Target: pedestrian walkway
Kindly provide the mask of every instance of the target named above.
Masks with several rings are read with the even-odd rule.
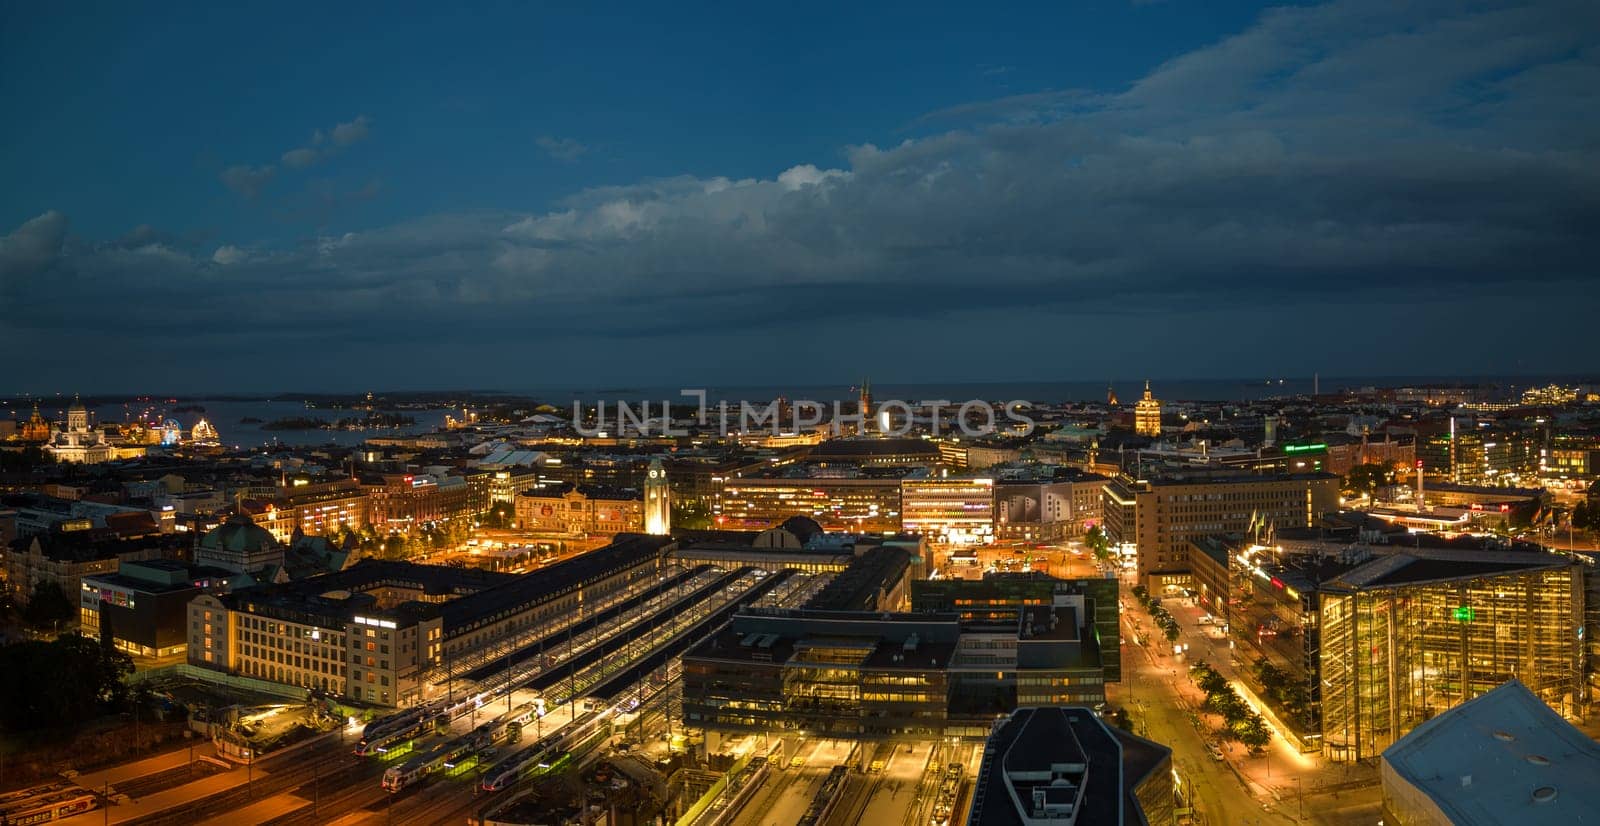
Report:
[[[56,822],[70,826],[88,826],[92,824],[125,823],[156,814],[222,792],[244,785],[249,779],[245,768],[241,767],[229,771],[216,774],[142,798],[112,805],[109,812],[97,810]],[[258,781],[269,774],[258,767],[254,774]],[[248,822],[234,819],[234,823]]]
[[[215,818],[199,822],[198,826],[238,826],[242,824],[264,823],[295,811],[308,804],[311,801],[293,794],[285,793],[272,796]]]
[[[189,764],[190,751],[188,747],[156,755],[136,761],[78,775],[73,781],[86,788],[98,790],[108,783],[114,786],[122,782],[154,774]],[[203,756],[215,755],[214,749],[209,740],[197,739],[193,751],[194,760],[198,760]]]

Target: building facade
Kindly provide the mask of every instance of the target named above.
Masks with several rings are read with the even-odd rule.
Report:
[[[901,483],[901,529],[907,532],[954,544],[981,544],[990,541],[994,535],[995,507],[995,481],[991,478],[953,478],[907,479]]]
[[[517,525],[524,530],[577,535],[636,532],[645,530],[645,502],[639,491],[584,484],[558,483],[524,491],[518,494],[515,505]]]
[[[1189,474],[1141,481],[1124,474],[1113,479],[1105,488],[1104,517],[1107,534],[1113,543],[1132,545],[1136,550],[1136,569],[1139,582],[1155,592],[1186,586],[1190,580],[1189,550],[1192,540],[1213,534],[1311,526],[1319,515],[1337,510],[1339,503],[1339,479],[1329,473],[1268,476]]]

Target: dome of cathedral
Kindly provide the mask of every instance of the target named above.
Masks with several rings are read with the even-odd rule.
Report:
[[[206,549],[219,550],[246,555],[275,547],[279,544],[269,531],[255,524],[252,518],[246,514],[236,514],[217,527],[206,533],[200,540],[200,546]]]

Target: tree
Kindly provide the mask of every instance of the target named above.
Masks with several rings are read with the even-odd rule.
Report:
[[[77,724],[110,710],[121,710],[127,703],[126,676],[133,672],[132,660],[126,653],[99,645],[96,641],[74,634],[63,634],[52,642],[29,641],[0,648],[0,674],[26,675],[26,679],[0,679],[0,727],[12,732]]]
[[[1180,635],[1179,627],[1175,624],[1163,625],[1163,632],[1168,642],[1175,643]]]
[[[59,584],[52,580],[41,580],[35,584],[29,601],[23,612],[23,619],[34,626],[40,628],[58,629],[62,623],[68,622],[76,616],[78,608],[67,596]]]
[[[1389,466],[1382,464],[1367,463],[1354,466],[1344,479],[1343,488],[1346,493],[1355,496],[1370,495],[1380,488],[1394,483],[1394,475]]]
[[[484,527],[495,529],[508,529],[515,517],[514,507],[511,503],[503,502],[496,502],[481,516],[480,521]]]
[[[1112,561],[1112,555],[1110,551],[1110,539],[1101,525],[1095,525],[1089,529],[1086,535],[1085,542],[1090,549],[1095,559],[1101,563],[1108,563]]]
[[[1252,751],[1262,750],[1270,741],[1272,734],[1259,714],[1247,713],[1238,720],[1230,723],[1230,731],[1236,739]]]

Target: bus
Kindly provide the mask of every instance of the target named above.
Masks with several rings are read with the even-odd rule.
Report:
[[[961,566],[975,566],[979,564],[977,549],[971,548],[960,548],[952,551],[949,557],[951,564]]]

